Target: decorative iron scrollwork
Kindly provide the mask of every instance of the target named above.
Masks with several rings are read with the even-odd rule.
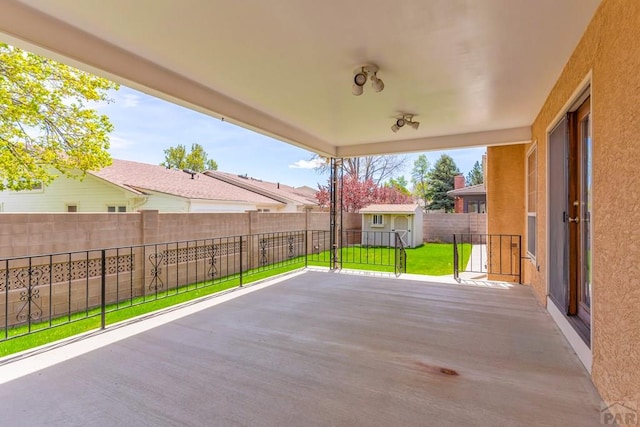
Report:
[[[265,238],[262,239],[261,238],[259,242],[260,246],[260,255],[261,253],[260,265],[263,266],[267,265],[268,263],[267,250],[268,242],[269,241]]]
[[[39,303],[40,295],[38,287],[43,279],[47,277],[42,267],[33,267],[26,269],[22,269],[16,272],[17,285],[16,288],[24,288],[20,293],[20,301],[25,302],[18,311],[16,318],[19,322],[31,321],[41,319],[43,312]]]
[[[288,244],[288,256],[290,259],[294,257],[294,237],[293,235],[289,235],[287,240]]]
[[[205,247],[210,261],[210,266],[207,274],[211,277],[216,277],[218,274],[218,270],[216,265],[217,263],[217,257],[220,251],[219,245],[213,245]]]
[[[155,290],[162,289],[164,286],[161,276],[162,270],[161,264],[165,256],[164,252],[156,253],[158,252],[150,254],[148,258],[151,264],[151,268],[150,272],[152,276],[151,281],[149,285],[149,290]]]

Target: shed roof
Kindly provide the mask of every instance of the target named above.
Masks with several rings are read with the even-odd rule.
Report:
[[[419,209],[419,205],[415,204],[373,204],[359,210],[360,213],[403,213],[410,214],[415,213],[416,210]]]

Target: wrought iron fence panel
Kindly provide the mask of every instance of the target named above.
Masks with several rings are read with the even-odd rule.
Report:
[[[472,273],[477,277],[485,277],[492,280],[514,281],[522,284],[522,239],[520,235],[484,234],[454,234],[453,243],[454,278],[459,279],[462,273]],[[462,265],[462,260],[469,258],[466,265]]]
[[[344,231],[337,239],[331,239],[331,232],[322,230],[278,232],[159,243],[93,250],[0,259],[0,327],[3,331],[0,341],[14,338],[75,322],[89,321],[90,328],[105,327],[112,313],[180,294],[220,285],[207,292],[243,286],[249,282],[310,265],[333,266],[331,241],[341,241],[344,247],[335,249],[341,263],[356,267],[363,264],[380,266],[385,271],[400,273],[406,271],[406,254],[399,239],[391,233],[377,232]]]

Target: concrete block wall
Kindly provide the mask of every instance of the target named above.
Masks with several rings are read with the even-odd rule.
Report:
[[[474,213],[428,213],[423,216],[423,236],[425,242],[436,242],[453,243],[453,234],[487,234],[487,215]]]
[[[16,257],[141,245],[153,243],[181,241],[282,231],[313,230],[329,230],[329,212],[271,213],[248,212],[244,213],[158,213],[158,211],[141,211],[133,213],[40,213],[33,214],[15,213],[0,213],[0,259]],[[343,229],[360,229],[360,214],[346,213],[343,216]]]
[[[106,250],[106,304],[155,292],[155,284],[160,291],[240,272],[240,261],[243,271],[262,266],[261,244],[258,237],[246,238],[247,234],[267,234],[267,261],[271,263],[285,261],[291,257],[288,235],[277,234],[283,232],[329,229],[329,213],[290,213],[159,213],[155,211],[142,211],[137,213],[21,214],[0,214],[0,293],[6,293],[5,298],[0,299],[0,326],[4,326],[5,312],[11,325],[24,323],[30,315],[33,322],[100,306],[101,300],[101,249],[114,248]],[[314,243],[310,231],[307,236],[307,253],[313,253],[314,245],[323,250],[328,248],[328,233],[322,233],[321,240]],[[304,234],[297,233],[293,241],[293,256],[304,255]],[[343,214],[344,223],[353,228],[360,228],[360,214]],[[31,306],[26,306],[23,296],[31,286],[33,294]],[[217,275],[211,276],[211,262],[215,260]],[[228,238],[242,235],[242,262],[239,251],[240,237]],[[215,245],[219,251],[212,257],[211,249]]]

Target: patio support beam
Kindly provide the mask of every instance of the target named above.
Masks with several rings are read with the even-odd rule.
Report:
[[[342,229],[342,201],[343,197],[342,190],[343,163],[341,159],[331,157],[330,160],[330,240],[331,253],[330,270],[337,270],[341,268],[340,254]]]

